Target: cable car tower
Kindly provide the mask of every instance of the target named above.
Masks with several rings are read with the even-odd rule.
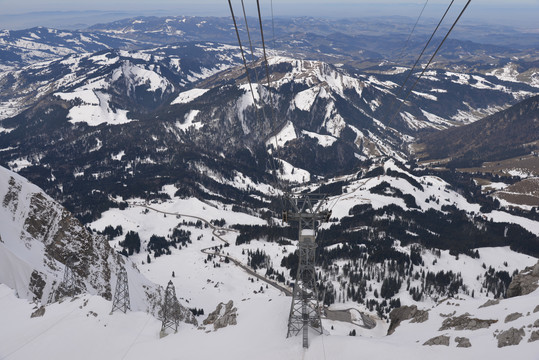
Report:
[[[298,335],[303,329],[303,347],[308,348],[308,331],[310,327],[322,335],[322,328],[316,284],[315,259],[317,227],[321,221],[327,221],[331,215],[331,211],[321,209],[325,201],[326,196],[321,194],[296,194],[288,196],[292,210],[283,211],[283,222],[298,221],[299,242],[298,240],[299,263],[289,316],[287,337]]]
[[[112,308],[111,315],[115,310],[119,310],[125,313],[129,310],[131,310],[130,306],[130,302],[128,282],[128,276],[125,267],[122,267],[118,273],[117,278],[116,287],[114,295]]]

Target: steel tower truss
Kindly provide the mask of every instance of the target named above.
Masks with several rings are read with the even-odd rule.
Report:
[[[126,267],[122,267],[118,273],[115,292],[113,302],[111,313],[112,313],[116,310],[119,310],[125,313],[130,310],[130,302],[128,282],[127,272],[125,268]]]
[[[179,322],[179,303],[177,299],[174,286],[171,280],[170,280],[165,291],[164,301],[163,301],[161,314],[162,318],[162,324],[161,333],[163,337],[166,333],[166,329],[170,329],[177,333]]]
[[[331,215],[330,211],[321,209],[325,199],[325,195],[319,194],[301,194],[291,196],[289,200],[292,210],[283,212],[283,221],[288,222],[292,221],[298,222],[299,234],[298,248],[299,256],[299,265],[298,267],[289,317],[287,337],[294,336],[303,331],[303,347],[308,348],[308,331],[309,327],[321,334],[322,328],[316,284],[315,262],[316,240],[315,242],[318,224],[322,221],[327,221]]]

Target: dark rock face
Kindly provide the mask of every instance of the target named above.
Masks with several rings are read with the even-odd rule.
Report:
[[[534,342],[538,340],[539,340],[539,330],[537,330],[532,332],[528,341],[529,342]]]
[[[24,227],[27,243],[35,239],[44,243],[46,260],[52,267],[57,268],[57,262],[66,264],[69,257],[74,259],[73,270],[75,274],[76,286],[78,292],[87,290],[85,284],[86,280],[90,286],[98,290],[98,294],[109,300],[111,299],[109,258],[114,253],[104,238],[92,236],[70,213],[40,193],[36,193],[31,197],[29,210],[24,223]],[[32,275],[31,288],[42,294],[43,284],[43,276],[39,282],[38,274]],[[48,298],[56,300],[56,297]]]
[[[495,299],[495,300],[490,299],[488,300],[487,301],[487,302],[480,306],[478,307],[481,308],[482,308],[499,304],[500,300],[499,299]]]
[[[513,321],[523,316],[521,313],[516,312],[508,315],[507,315],[504,321],[506,323]]]
[[[31,314],[31,318],[40,317],[41,317],[45,314],[46,308],[43,306],[41,306],[35,311]]]
[[[449,346],[450,341],[450,337],[449,336],[441,335],[440,336],[434,337],[430,339],[423,344],[425,346],[442,345]]]
[[[457,346],[458,347],[460,347],[467,348],[472,346],[469,339],[465,337],[456,337],[454,341],[458,343]]]
[[[512,282],[509,285],[507,292],[507,297],[513,297],[517,296],[526,295],[536,290],[539,286],[539,261],[535,266],[527,267],[513,278]]]
[[[219,330],[217,329],[223,328],[229,325],[237,325],[237,308],[233,306],[233,302],[231,299],[227,304],[221,303],[217,304],[216,310],[209,314],[207,318],[203,322],[204,325],[209,325],[213,324],[214,330]]]
[[[30,291],[35,295],[33,300],[38,300],[42,298],[43,294],[43,290],[46,284],[46,282],[43,277],[44,277],[44,274],[42,274],[36,270],[35,269],[32,273],[30,280],[29,287]]]
[[[390,326],[388,330],[388,335],[391,335],[400,324],[402,321],[412,319],[411,323],[421,323],[428,320],[428,312],[424,310],[418,310],[416,305],[410,306],[402,306],[398,308],[393,309],[389,315],[391,322]]]
[[[497,322],[497,320],[470,318],[470,314],[466,313],[457,317],[452,317],[448,318],[443,321],[442,326],[439,331],[447,330],[452,328],[456,330],[476,330],[484,328],[488,328],[492,324]]]
[[[497,337],[498,342],[498,346],[499,348],[503,347],[508,346],[518,345],[522,339],[524,337],[525,333],[523,329],[510,328],[510,329],[500,333]]]

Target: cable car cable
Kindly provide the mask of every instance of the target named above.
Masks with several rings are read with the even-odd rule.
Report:
[[[417,84],[420,79],[423,75],[445,41],[459,20],[467,8],[471,1],[472,0],[468,0],[466,4],[449,30],[439,45],[427,64],[406,95],[404,99],[400,104],[397,110],[393,116],[389,121],[387,126],[389,126],[399,112],[402,107]]]

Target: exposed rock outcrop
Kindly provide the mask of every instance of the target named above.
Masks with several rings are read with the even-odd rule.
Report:
[[[539,340],[539,330],[537,330],[532,332],[528,341],[529,342],[534,342],[538,340]]]
[[[525,333],[523,329],[517,329],[512,327],[508,330],[501,332],[497,337],[498,342],[498,346],[499,348],[503,347],[508,346],[518,345],[522,339],[524,337]]]
[[[231,299],[226,305],[223,303],[219,303],[216,308],[216,310],[209,314],[207,318],[203,322],[204,325],[209,325],[213,324],[215,330],[225,327],[229,325],[237,325],[237,308],[233,306],[233,302]]]
[[[513,278],[507,290],[507,296],[508,298],[517,296],[526,295],[536,290],[539,286],[539,261],[533,266],[527,267]]]
[[[31,314],[31,318],[40,317],[41,317],[45,314],[46,308],[43,306],[41,306]]]
[[[492,300],[494,299],[490,299],[478,308],[482,308],[499,304],[500,300],[498,299]]]
[[[457,347],[460,347],[467,348],[472,346],[469,339],[465,337],[456,337],[455,340],[456,343],[457,341]]]
[[[444,320],[441,327],[440,327],[439,331],[447,330],[452,328],[456,330],[476,330],[490,327],[490,325],[497,322],[499,320],[486,319],[470,318],[471,314],[466,313],[456,317],[451,317]]]
[[[428,311],[424,310],[417,310],[417,311],[414,316],[410,322],[413,323],[422,323],[428,320],[429,316],[429,315]]]
[[[533,311],[534,313],[539,312],[539,305],[537,305],[534,309]]]
[[[391,335],[400,324],[402,321],[412,319],[411,323],[412,322],[417,323],[421,323],[428,320],[428,312],[424,310],[418,310],[416,305],[410,306],[402,306],[398,308],[393,309],[389,315],[391,321],[389,329],[387,334]]]
[[[115,282],[118,271],[123,268],[127,271],[130,285],[134,291],[130,293],[131,310],[146,311],[156,315],[162,298],[160,287],[142,276],[134,264],[115,252],[104,237],[94,234],[83,226],[74,216],[40,189],[16,173],[0,167],[0,216],[4,221],[0,229],[2,240],[0,244],[0,263],[7,263],[11,265],[0,273],[0,281],[16,291],[17,296],[39,303],[45,304],[58,300],[64,295],[62,282],[66,264],[70,261],[74,280],[73,293],[87,293],[101,296],[108,300],[112,298],[112,286]]]
[[[445,335],[441,335],[430,339],[423,344],[424,346],[429,345],[427,346],[438,345],[442,345],[449,346],[450,341],[450,337]]]
[[[513,321],[523,316],[523,314],[516,312],[514,313],[510,313],[512,314],[507,315],[504,321],[506,323]]]

